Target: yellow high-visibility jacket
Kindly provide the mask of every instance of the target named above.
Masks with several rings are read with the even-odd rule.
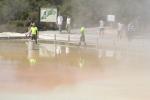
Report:
[[[31,33],[32,35],[36,35],[38,32],[38,28],[36,27],[31,27]]]

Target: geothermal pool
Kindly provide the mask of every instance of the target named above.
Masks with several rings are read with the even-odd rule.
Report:
[[[38,45],[26,40],[1,40],[0,43],[0,99],[3,100],[150,100],[150,77],[149,79],[150,71],[150,64],[149,59],[150,57],[148,53],[138,50],[124,49],[117,47],[107,47],[103,46],[99,48],[79,46],[75,46],[67,44],[66,45],[45,43],[38,43]]]

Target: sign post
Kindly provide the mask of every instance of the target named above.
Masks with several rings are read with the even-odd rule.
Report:
[[[115,18],[116,20],[115,15],[107,15],[107,21],[110,22],[115,22]]]
[[[110,24],[111,27],[113,27],[113,23],[115,22],[116,18],[116,16],[114,15],[107,15],[107,20]]]

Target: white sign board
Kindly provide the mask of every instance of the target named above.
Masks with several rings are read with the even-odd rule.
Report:
[[[57,22],[57,8],[41,8],[40,15],[40,21],[43,22]]]
[[[110,22],[115,22],[115,15],[107,15],[107,21]]]

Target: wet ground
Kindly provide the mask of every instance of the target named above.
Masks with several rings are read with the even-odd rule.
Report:
[[[141,46],[134,46],[130,44],[124,47],[124,46],[120,44],[116,45],[106,46],[92,47],[78,46],[62,45],[58,44],[42,43],[42,42],[37,45],[30,41],[24,40],[1,40],[0,43],[0,99],[3,100],[150,100],[150,80],[149,76],[150,74],[150,70],[149,51],[145,49]]]

